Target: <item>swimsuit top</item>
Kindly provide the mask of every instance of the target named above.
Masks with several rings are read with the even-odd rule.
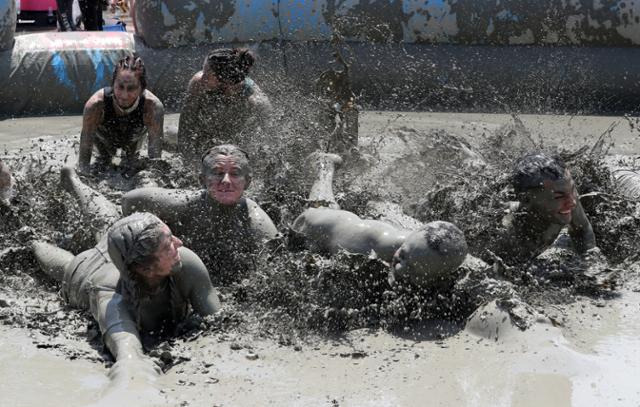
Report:
[[[120,116],[117,115],[113,103],[113,89],[110,87],[104,87],[104,115],[102,123],[98,127],[98,132],[112,144],[115,148],[122,148],[139,139],[146,129],[143,118],[145,102],[144,91],[140,96],[138,105],[134,111],[128,114]]]

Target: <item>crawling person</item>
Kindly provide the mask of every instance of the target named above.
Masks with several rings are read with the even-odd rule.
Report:
[[[125,215],[138,211],[147,211],[155,214],[168,224],[175,233],[202,258],[212,274],[212,281],[224,283],[236,281],[248,271],[253,270],[254,255],[266,241],[275,237],[278,232],[270,217],[251,199],[244,197],[244,192],[251,182],[251,168],[248,155],[235,145],[220,145],[210,149],[202,156],[200,179],[203,189],[199,191],[173,190],[158,188],[141,188],[126,193],[122,199],[122,210]]]
[[[99,325],[103,339],[116,361],[109,374],[111,380],[105,398],[122,403],[124,397],[132,397],[137,400],[124,400],[132,405],[144,405],[150,395],[161,396],[153,390],[153,383],[158,373],[155,364],[143,355],[143,338],[148,334],[172,333],[177,325],[187,317],[191,309],[199,315],[209,315],[215,313],[220,307],[218,296],[212,285],[205,267],[201,260],[182,243],[160,219],[148,213],[135,213],[114,223],[95,247],[76,256],[66,251],[44,242],[34,242],[31,246],[34,254],[43,271],[51,277],[62,283],[62,295],[71,306],[89,310]],[[141,381],[146,385],[139,387]]]
[[[77,169],[88,174],[93,151],[97,153],[96,160],[99,170],[103,171],[111,165],[117,150],[121,149],[122,153],[120,165],[128,171],[135,173],[140,166],[139,155],[144,139],[148,134],[148,155],[150,159],[160,158],[163,146],[163,132],[164,110],[163,105],[159,99],[147,89],[147,81],[145,65],[140,57],[131,54],[120,60],[115,66],[111,86],[99,90],[85,103]]]
[[[178,149],[188,161],[191,161],[209,148],[219,144],[235,144],[247,149],[252,141],[249,137],[256,134],[257,128],[267,122],[272,110],[271,104],[267,96],[248,75],[255,62],[255,57],[249,50],[237,48],[221,48],[213,51],[205,58],[203,69],[195,74],[189,82],[183,108],[179,118],[178,135]]]
[[[463,263],[467,253],[467,245],[463,234],[455,225],[443,221],[430,222],[418,230],[406,230],[378,220],[363,219],[351,212],[340,210],[333,195],[332,183],[335,166],[342,161],[339,155],[316,153],[311,157],[318,169],[317,177],[311,189],[309,197],[310,208],[306,209],[293,223],[292,231],[303,236],[310,250],[332,254],[341,249],[354,253],[369,254],[373,251],[381,259],[392,264],[391,278],[409,281],[417,285],[441,288],[450,287],[457,277],[455,270]]]
[[[596,239],[591,225],[580,203],[577,190],[569,170],[560,157],[547,155],[539,152],[525,155],[516,161],[512,177],[512,185],[519,201],[508,203],[509,208],[499,227],[499,237],[490,246],[491,250],[503,259],[510,259],[514,261],[525,261],[535,258],[553,243],[566,226],[575,248],[580,253],[594,253],[599,251],[596,247]]]

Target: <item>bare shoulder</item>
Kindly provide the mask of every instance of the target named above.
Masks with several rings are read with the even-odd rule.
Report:
[[[192,94],[199,93],[202,88],[203,72],[202,70],[197,72],[197,73],[193,75],[188,84],[188,93]]]
[[[278,233],[277,229],[274,224],[272,220],[264,210],[254,201],[252,199],[246,198],[248,212],[251,221],[252,227],[262,234],[264,237],[269,239],[275,237]]]
[[[159,98],[149,90],[145,89],[144,92],[145,103],[148,105],[163,107],[163,105]]]
[[[100,89],[93,94],[86,102],[84,108],[84,114],[90,114],[98,112],[102,112],[104,108],[104,89]]]
[[[209,275],[206,267],[200,258],[193,251],[186,247],[180,247],[179,252],[182,266],[180,272],[175,274],[175,277],[177,282],[184,294],[188,294],[193,286],[199,284],[204,279],[209,279]]]

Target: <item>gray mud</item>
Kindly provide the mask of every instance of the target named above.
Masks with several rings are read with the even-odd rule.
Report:
[[[304,206],[307,186],[299,169],[304,153],[319,146],[300,137],[293,145],[287,143],[292,127],[268,144],[270,158],[257,168],[257,181],[249,191],[285,233],[258,260],[258,273],[220,289],[224,308],[217,317],[190,320],[176,339],[161,338],[148,349],[166,373],[161,380],[168,395],[186,405],[253,405],[267,402],[294,405],[420,405],[428,398],[444,405],[528,405],[545,397],[545,405],[586,405],[616,398],[623,405],[637,405],[640,395],[628,378],[640,373],[638,347],[638,266],[635,259],[639,218],[635,204],[617,195],[604,157],[636,151],[637,135],[624,118],[526,117],[384,113],[365,113],[361,119],[361,152],[338,171],[335,188],[341,206],[363,216],[380,216],[367,201],[392,201],[423,222],[438,219],[454,221],[473,243],[489,237],[483,234],[500,214],[499,200],[511,197],[502,172],[523,151],[538,147],[567,156],[581,193],[593,197],[584,204],[608,263],[588,263],[559,243],[533,263],[497,266],[488,271],[466,264],[456,285],[448,292],[436,293],[387,282],[387,265],[377,259],[341,253],[332,259],[306,252],[286,228]],[[6,143],[3,159],[14,169],[19,193],[11,208],[3,208],[0,230],[0,320],[6,333],[29,348],[43,348],[56,358],[39,363],[89,367],[86,376],[111,365],[110,356],[103,351],[97,328],[87,313],[69,309],[57,295],[58,285],[42,276],[24,245],[32,238],[43,238],[75,253],[92,246],[92,232],[72,197],[57,186],[60,164],[71,164],[79,140],[67,123],[78,123],[78,118],[43,118],[0,122],[1,142]],[[142,178],[164,187],[197,187],[197,177],[168,152],[163,162],[145,169]],[[139,174],[123,174],[114,169],[107,180],[84,179],[117,204],[123,192],[141,180]],[[89,400],[100,381],[60,383],[61,388],[80,388],[81,400]],[[15,385],[15,405],[33,405]],[[480,329],[463,329],[475,310]],[[567,141],[560,147],[552,141],[561,134]],[[2,377],[11,375],[11,363],[0,371]],[[37,137],[28,142],[17,135],[26,133]],[[43,393],[60,390],[40,385]],[[3,342],[10,350],[16,343]],[[609,146],[616,134],[617,145]]]

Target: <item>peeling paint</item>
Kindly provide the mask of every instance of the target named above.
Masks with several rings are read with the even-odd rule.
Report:
[[[640,1],[618,0],[342,0],[251,0],[187,1],[160,3],[156,0],[137,0],[135,4],[139,33],[151,47],[162,47],[214,42],[278,40],[297,41],[331,39],[331,29],[336,28],[350,41],[502,45],[517,44],[540,45],[588,45],[621,46],[640,45]],[[200,15],[204,16],[204,27],[198,20]],[[166,21],[171,15],[175,20]]]
[[[0,50],[12,48],[15,31],[16,19],[15,0],[0,0]]]

